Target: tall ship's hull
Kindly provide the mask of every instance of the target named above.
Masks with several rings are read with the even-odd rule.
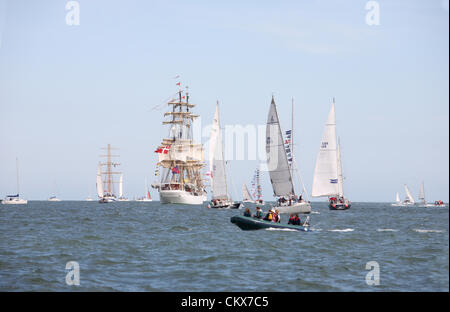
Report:
[[[202,195],[195,195],[191,193],[185,191],[179,190],[162,190],[159,192],[160,196],[160,203],[165,204],[176,204],[197,205],[201,205],[206,199],[206,194]]]

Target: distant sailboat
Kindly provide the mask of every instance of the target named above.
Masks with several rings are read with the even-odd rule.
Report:
[[[120,174],[120,172],[114,172],[111,170],[121,164],[112,161],[112,157],[118,157],[118,155],[112,155],[111,152],[112,148],[109,143],[106,148],[101,148],[107,150],[107,155],[101,156],[107,158],[107,162],[98,164],[97,181],[97,194],[99,198],[99,203],[107,203],[114,202],[118,199],[114,193],[114,183],[118,183],[113,180],[114,174]],[[106,171],[102,173],[102,166],[106,166]],[[105,178],[104,180],[102,176],[104,174]]]
[[[209,160],[212,197],[209,207],[212,208],[232,208],[237,209],[242,205],[239,202],[235,203],[228,192],[226,173],[226,166],[225,164],[222,138],[220,126],[219,113],[219,104],[217,103],[211,131],[210,140]]]
[[[27,200],[25,199],[21,199],[19,195],[20,194],[19,183],[19,171],[18,160],[16,157],[16,174],[17,190],[17,194],[13,195],[7,195],[6,198],[1,201],[2,204],[27,204]]]
[[[396,196],[396,202],[391,205],[393,206],[401,206],[401,201],[399,193],[397,191]]]
[[[265,203],[262,197],[262,190],[260,182],[260,171],[258,167],[255,171],[255,175],[252,184],[253,190],[252,188],[253,194],[253,195],[255,198],[255,203],[259,205],[265,205]]]
[[[121,174],[119,182],[119,196],[117,200],[118,201],[128,201],[128,199],[124,197],[123,196],[123,174]]]
[[[276,205],[273,209],[277,210],[281,213],[311,213],[311,207],[310,203],[302,199],[301,194],[298,198],[295,194],[292,176],[292,167],[289,163],[286,151],[278,115],[274,99],[272,96],[266,127],[266,145],[267,163],[270,179],[274,193],[274,196],[278,198]]]
[[[246,203],[253,203],[255,202],[250,193],[245,183],[243,183],[242,186],[243,202]]]
[[[405,183],[404,188],[405,186],[405,191],[407,196],[405,200],[403,201],[403,205],[414,205],[415,203],[415,201],[407,185]]]
[[[426,202],[425,195],[424,182],[422,182],[421,185],[419,193],[419,198],[418,196],[419,202],[418,204],[421,206],[426,206],[427,203]]]
[[[345,198],[343,188],[343,181],[340,144],[337,139],[336,130],[335,103],[334,99],[330,110],[323,134],[320,149],[317,158],[314,174],[312,190],[312,197],[328,197],[329,201],[329,208],[332,210],[341,210],[350,209],[351,203]]]
[[[61,201],[56,195],[57,192],[54,193],[54,194],[48,198],[48,201],[56,202],[60,202]],[[56,182],[54,182],[55,186],[55,190],[56,192],[57,191],[57,187]]]
[[[152,200],[149,189],[148,190],[147,178],[145,178],[146,195],[147,196],[141,197],[136,199],[136,201],[141,202],[151,202]]]

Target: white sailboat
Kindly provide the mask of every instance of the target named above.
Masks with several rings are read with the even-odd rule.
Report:
[[[243,183],[242,186],[242,190],[243,202],[246,203],[255,203],[255,201],[251,195],[245,183]]]
[[[19,178],[19,171],[18,160],[16,157],[16,176],[17,190],[17,194],[13,195],[7,195],[6,198],[1,201],[2,204],[15,204],[13,205],[27,204],[27,200],[25,199],[20,198]]]
[[[135,201],[142,202],[152,202],[152,200],[149,189],[148,190],[147,178],[145,178],[145,184],[146,196],[137,198]]]
[[[351,203],[345,198],[343,188],[343,180],[340,145],[337,139],[336,130],[335,103],[334,99],[330,110],[323,134],[321,144],[317,158],[314,174],[312,190],[312,197],[328,197],[329,201],[329,208],[332,210],[341,210],[350,209]]]
[[[272,98],[268,116],[266,128],[266,143],[267,165],[269,171],[270,179],[274,193],[274,196],[278,198],[276,206],[272,208],[282,213],[311,213],[311,207],[309,202],[302,199],[302,194],[298,198],[295,194],[292,176],[292,169],[288,161],[282,133],[274,98]]]
[[[424,182],[422,181],[420,189],[418,198],[419,200],[418,205],[424,207],[426,207],[427,203],[426,202],[425,195]]]
[[[117,201],[128,201],[128,199],[123,196],[123,174],[120,175],[119,184],[119,198],[118,196]]]
[[[238,209],[242,205],[238,202],[234,203],[228,191],[226,172],[226,167],[224,157],[224,150],[220,126],[219,111],[219,104],[217,103],[210,136],[209,162],[212,197],[209,207],[212,208],[227,208]]]
[[[47,201],[55,202],[59,202],[61,201],[56,195],[57,192],[56,193],[55,191],[55,193],[47,199],[49,200]],[[54,182],[55,188],[56,191],[57,191],[57,184],[56,186],[56,181]]]
[[[193,120],[199,116],[189,111],[196,105],[189,103],[189,94],[180,89],[178,93],[178,99],[173,99],[167,104],[173,107],[171,111],[165,113],[165,116],[169,116],[171,119],[162,123],[170,125],[169,137],[163,139],[162,144],[154,151],[158,153],[158,166],[161,167],[160,173],[161,179],[159,183],[155,183],[151,186],[159,191],[161,204],[178,204],[201,205],[206,199],[206,192],[203,183],[202,175],[200,171],[204,164],[203,145],[194,143],[192,130]]]
[[[402,203],[402,205],[406,206],[411,205],[415,205],[415,201],[407,185],[405,183],[404,187],[405,187],[406,198]]]
[[[401,201],[399,193],[397,191],[396,196],[396,202],[391,205],[393,206],[401,206]]]

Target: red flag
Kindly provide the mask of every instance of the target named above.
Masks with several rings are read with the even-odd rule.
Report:
[[[159,148],[155,150],[155,153],[162,153],[162,149],[160,148]]]
[[[164,154],[168,154],[169,150],[171,146],[172,145],[167,145],[167,147],[166,145],[162,151]]]
[[[180,86],[181,84],[181,82],[176,83],[177,86]]]

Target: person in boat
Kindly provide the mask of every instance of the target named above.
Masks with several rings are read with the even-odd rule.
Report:
[[[244,216],[247,217],[251,217],[251,213],[249,208],[246,208],[244,212]]]
[[[274,212],[271,208],[266,215],[263,220],[268,221],[272,221],[273,217],[273,214]]]
[[[256,207],[256,212],[254,216],[254,217],[258,219],[262,219],[263,217],[263,212],[259,206]]]
[[[275,210],[275,212],[273,214],[272,221],[277,223],[281,223],[280,222],[279,210]]]
[[[303,200],[302,196],[300,193],[298,200],[300,202],[304,201]]]
[[[295,214],[294,219],[294,223],[292,224],[297,225],[301,225],[302,223],[302,222],[299,216],[297,215],[299,214]]]
[[[289,219],[288,224],[294,225],[295,218],[294,214],[291,213]]]

